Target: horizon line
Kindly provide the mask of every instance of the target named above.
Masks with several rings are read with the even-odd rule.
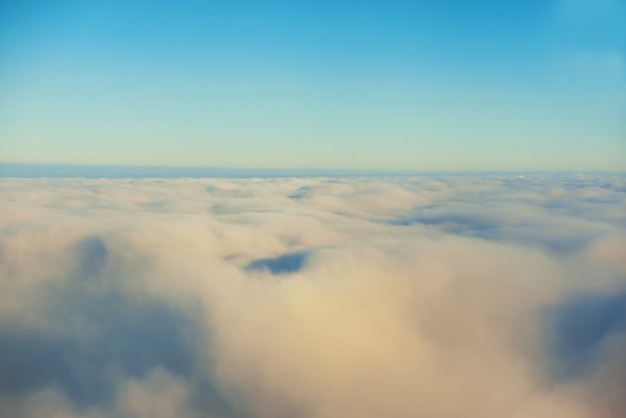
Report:
[[[462,174],[548,174],[570,174],[603,173],[626,174],[626,170],[524,169],[373,169],[303,168],[238,167],[216,166],[176,166],[154,165],[79,164],[39,163],[14,163],[0,162],[0,178],[175,178],[229,177],[234,178],[275,177],[332,177],[403,176],[437,174],[457,175]]]

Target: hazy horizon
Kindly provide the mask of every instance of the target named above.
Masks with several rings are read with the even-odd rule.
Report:
[[[621,175],[626,174],[626,170],[474,170],[392,170],[327,169],[311,168],[258,168],[224,167],[144,166],[110,165],[54,164],[0,163],[0,177],[31,178],[70,178],[74,177],[91,178],[172,178],[186,177],[191,178],[245,178],[336,177],[397,177],[470,176],[497,176],[516,175],[520,176],[549,174],[556,175],[587,175],[608,174]]]

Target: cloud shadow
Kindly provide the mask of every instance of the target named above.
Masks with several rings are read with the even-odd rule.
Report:
[[[558,361],[559,369],[557,374],[564,378],[573,378],[583,375],[592,369],[596,362],[601,358],[603,343],[611,336],[621,332],[626,332],[626,292],[614,295],[594,294],[582,295],[566,301],[562,304],[552,309],[551,314],[552,350]]]

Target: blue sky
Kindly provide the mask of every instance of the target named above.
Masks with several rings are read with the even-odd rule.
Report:
[[[614,0],[474,1],[142,1],[0,1],[0,163],[95,164],[346,169],[524,169],[587,170],[626,168],[626,2]]]

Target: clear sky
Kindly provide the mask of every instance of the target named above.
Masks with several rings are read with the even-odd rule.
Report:
[[[626,169],[626,0],[490,0],[396,1],[390,0],[214,1],[104,0],[100,1],[0,0],[0,162],[43,163],[349,169],[574,169]]]

